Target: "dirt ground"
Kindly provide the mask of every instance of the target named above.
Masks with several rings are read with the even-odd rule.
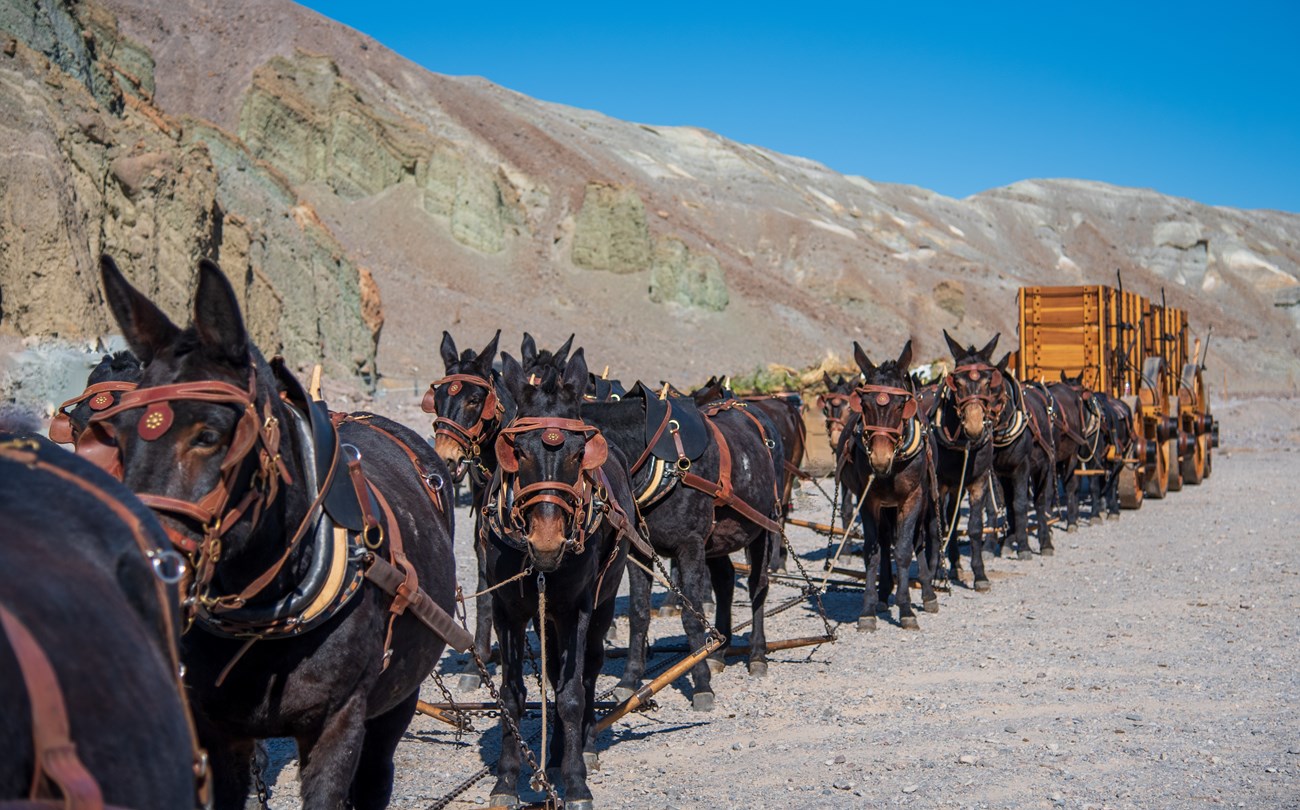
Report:
[[[774,653],[767,679],[751,679],[739,658],[713,681],[718,703],[713,713],[692,712],[685,679],[659,694],[657,712],[627,716],[601,738],[601,769],[590,780],[598,805],[655,808],[722,807],[1184,808],[1189,807],[1300,807],[1300,564],[1294,556],[1295,483],[1300,476],[1300,453],[1283,440],[1294,435],[1294,408],[1278,404],[1287,417],[1278,431],[1243,418],[1259,409],[1243,408],[1236,447],[1226,440],[1210,481],[1072,534],[1056,532],[1057,556],[1021,562],[1005,557],[987,561],[994,588],[984,595],[962,587],[941,595],[941,613],[920,615],[921,631],[903,631],[894,619],[872,634],[855,631],[861,591],[831,591],[825,609],[840,638],[833,644]],[[425,808],[498,754],[500,730],[490,718],[459,740],[449,727],[419,715],[398,750],[394,808]],[[296,772],[291,745],[273,748],[274,808],[298,808]],[[823,626],[807,603],[769,620],[769,639],[816,635]],[[791,529],[789,536],[812,572],[820,573],[827,542],[807,529]],[[472,584],[468,508],[457,513],[462,583]],[[797,496],[797,516],[822,521],[829,512],[824,497],[811,489]],[[656,644],[684,643],[679,619],[655,619],[651,630]],[[449,806],[484,805],[494,777],[486,777]],[[612,660],[599,687],[612,686],[623,661]],[[464,659],[451,655],[439,670],[459,673]],[[455,695],[465,700],[488,700],[482,689]],[[432,680],[424,688],[425,700],[442,700]],[[772,604],[796,592],[774,585]],[[620,644],[626,642],[626,620],[619,620]],[[528,736],[539,727],[534,718],[523,725]]]

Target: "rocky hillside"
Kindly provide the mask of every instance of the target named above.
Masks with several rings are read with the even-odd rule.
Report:
[[[324,353],[339,367],[368,371],[370,338],[385,317],[377,365],[392,388],[421,387],[438,369],[436,344],[444,327],[465,344],[480,344],[500,326],[510,346],[524,329],[551,343],[575,331],[597,364],[622,377],[695,381],[717,370],[742,370],[773,361],[797,365],[848,351],[852,338],[885,355],[914,335],[923,358],[942,354],[941,327],[974,342],[1000,330],[1014,344],[1015,289],[1024,284],[1112,283],[1120,269],[1127,287],[1188,309],[1198,335],[1214,324],[1210,379],[1239,391],[1292,392],[1300,375],[1300,215],[1216,208],[1147,191],[1069,180],[1033,180],[958,200],[913,187],[879,184],[699,130],[622,122],[595,113],[532,100],[481,80],[428,73],[360,34],[284,0],[96,0],[44,15],[73,23],[22,28],[17,0],[0,0],[0,25],[19,39],[0,59],[0,105],[25,157],[0,167],[0,278],[4,329],[26,333],[94,332],[105,325],[86,268],[101,244],[115,249],[170,302],[181,301],[195,256],[211,252],[245,285],[255,324],[299,363]],[[382,317],[374,304],[364,265],[385,301]]]

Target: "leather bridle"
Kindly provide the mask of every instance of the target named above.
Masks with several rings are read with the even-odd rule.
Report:
[[[916,417],[919,407],[915,393],[906,389],[889,386],[867,384],[856,387],[848,402],[849,409],[858,416],[857,424],[860,429],[864,449],[869,453],[872,440],[879,434],[888,437],[892,443],[891,458],[891,466],[903,444],[907,424]],[[871,401],[883,407],[897,400],[902,400],[901,418],[896,425],[887,425],[870,422],[863,401]]]
[[[88,445],[103,443],[108,430],[107,421],[128,410],[145,408],[137,424],[137,435],[144,441],[156,441],[169,431],[174,417],[169,402],[203,402],[233,405],[241,411],[231,442],[221,463],[219,482],[196,502],[149,493],[137,493],[137,497],[154,511],[174,515],[197,523],[202,527],[203,539],[194,541],[171,526],[164,526],[171,542],[189,555],[196,571],[193,592],[200,601],[207,599],[206,591],[222,553],[220,545],[225,534],[245,516],[251,514],[254,524],[277,496],[281,482],[291,486],[292,480],[280,457],[280,427],[269,399],[258,412],[256,374],[250,368],[248,388],[213,380],[186,382],[143,388],[123,393],[117,404],[93,414],[82,443]],[[248,457],[257,449],[257,466],[247,493],[232,506],[231,502]],[[248,593],[233,598],[243,601]]]
[[[824,417],[827,434],[832,439],[832,448],[834,444],[834,431],[842,432],[846,427],[849,416],[852,394],[832,391],[828,391],[819,395],[816,402]],[[839,415],[833,415],[832,409],[839,409]]]
[[[74,436],[70,412],[84,402],[89,401],[89,407],[94,412],[102,411],[114,405],[115,401],[113,394],[135,390],[139,384],[135,382],[111,380],[90,385],[79,395],[62,403],[56,410],[49,428],[49,439],[60,444],[72,444],[80,438],[79,434]]]
[[[554,505],[566,516],[566,548],[579,555],[583,552],[592,521],[583,518],[592,514],[597,482],[593,473],[605,463],[608,453],[607,443],[599,429],[579,419],[551,417],[519,417],[501,430],[496,440],[495,449],[502,480],[502,489],[509,487],[508,521],[502,521],[501,529],[517,541],[526,528],[525,511],[544,502]],[[541,430],[543,444],[553,448],[563,446],[567,434],[578,434],[584,437],[584,452],[578,479],[572,484],[555,480],[544,480],[518,487],[519,460],[515,451],[515,436]],[[506,505],[498,502],[498,511]]]
[[[481,445],[490,435],[491,426],[498,424],[503,408],[495,391],[495,387],[491,381],[480,376],[469,374],[451,374],[432,382],[421,403],[422,412],[436,415],[432,423],[435,437],[447,437],[460,446],[470,458],[477,459],[481,454]],[[485,389],[486,394],[477,419],[472,425],[466,426],[448,417],[437,415],[436,394],[439,386],[447,385],[446,393],[450,396],[458,395],[466,383]]]

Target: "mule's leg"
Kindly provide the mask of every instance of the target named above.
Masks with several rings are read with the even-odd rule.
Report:
[[[1005,479],[1009,483],[1007,487],[1013,494],[1007,510],[1009,519],[1014,515],[1015,533],[1015,547],[1018,559],[1025,560],[1032,558],[1032,552],[1029,545],[1027,535],[1027,518],[1029,506],[1029,479],[1028,470],[1023,465],[1016,470],[1013,476]]]
[[[341,808],[347,799],[356,773],[366,732],[366,690],[360,688],[327,718],[315,739],[303,737],[298,738],[300,757],[300,791],[303,806],[309,808]]]
[[[1067,464],[1064,482],[1066,501],[1067,522],[1066,531],[1071,532],[1078,530],[1079,506],[1079,489],[1081,476],[1075,474],[1079,464],[1073,457]]]
[[[936,613],[940,610],[934,583],[938,561],[937,547],[938,533],[937,512],[928,493],[922,495],[923,502],[922,515],[917,524],[915,536],[915,545],[922,585],[923,609],[929,613]]]
[[[412,719],[419,696],[418,688],[409,697],[387,712],[365,721],[365,734],[357,769],[350,791],[351,802],[354,810],[382,810],[388,806],[393,788],[394,766],[393,759],[396,748]]]
[[[588,634],[582,673],[585,699],[583,725],[583,758],[588,771],[599,770],[599,761],[596,746],[595,691],[597,680],[603,666],[605,654],[603,640],[604,633],[614,620],[615,606],[615,599],[608,598],[594,607],[590,630]]]
[[[625,700],[639,688],[645,671],[647,655],[647,641],[650,616],[652,582],[650,574],[633,564],[628,564],[627,571],[629,586],[629,635],[628,650],[623,674],[615,689],[615,695],[620,700]]]
[[[758,538],[752,541],[745,550],[750,567],[748,582],[752,611],[752,622],[750,636],[750,651],[748,661],[748,670],[752,677],[763,677],[767,675],[766,644],[764,618],[765,603],[769,587],[768,567],[766,558],[772,546],[769,536],[774,533],[763,530]]]
[[[877,630],[876,612],[887,609],[887,604],[880,605],[880,585],[882,577],[882,557],[880,549],[880,528],[878,519],[870,507],[870,503],[865,503],[859,511],[863,533],[864,569],[865,574],[862,609],[857,624],[857,629],[866,633]]]
[[[923,503],[919,491],[915,491],[898,509],[891,536],[893,557],[896,568],[895,601],[899,611],[900,626],[906,629],[919,629],[919,624],[910,601],[910,571],[917,527],[920,521]]]
[[[1044,556],[1050,556],[1054,554],[1054,548],[1052,542],[1052,532],[1050,520],[1053,516],[1051,506],[1052,495],[1055,489],[1054,478],[1054,467],[1049,462],[1035,475],[1031,469],[1031,475],[1035,476],[1034,489],[1035,510],[1037,517],[1037,531],[1040,553]]]
[[[501,667],[502,681],[500,696],[503,707],[518,728],[526,694],[523,664],[524,658],[524,638],[527,620],[517,620],[509,615],[503,604],[494,598],[494,622],[501,651]],[[522,759],[521,741],[510,732],[506,718],[501,717],[501,754],[497,764],[498,778],[491,791],[489,804],[493,806],[512,806],[518,803],[517,785]]]
[[[591,801],[592,795],[587,784],[587,769],[583,754],[587,735],[583,724],[587,713],[585,696],[587,645],[592,616],[589,608],[582,607],[566,614],[554,614],[555,621],[548,624],[548,650],[547,673],[556,694],[556,724],[549,760],[552,765],[559,763],[564,790],[564,802],[567,807]],[[601,643],[598,638],[592,640],[597,644]]]
[[[940,514],[940,544],[947,543],[947,554],[949,567],[948,576],[951,582],[960,583],[960,539],[957,534],[957,525],[959,521],[961,504],[961,493],[950,490],[940,496],[941,507]]]
[[[211,728],[200,726],[200,743],[208,753],[213,785],[214,810],[242,810],[249,793],[252,780],[251,769],[255,740],[230,738]]]
[[[474,542],[478,569],[477,588],[479,595],[475,600],[476,610],[474,652],[485,665],[490,661],[492,648],[492,603],[491,594],[482,594],[489,586],[487,574],[486,548],[483,543]],[[476,663],[470,659],[459,679],[458,688],[462,691],[473,691],[481,686],[481,677]],[[476,529],[475,536],[479,535]]]
[[[967,489],[970,495],[971,508],[968,513],[967,532],[970,544],[971,565],[973,576],[973,586],[976,591],[986,591],[990,589],[990,584],[985,571],[983,556],[984,535],[983,530],[983,510],[979,508],[983,501],[986,478],[970,482]],[[957,499],[959,505],[962,493],[957,493]]]
[[[701,610],[710,586],[709,573],[704,556],[704,542],[689,542],[681,545],[677,559],[684,597],[695,610],[682,609],[681,619],[688,638],[688,646],[692,649],[699,649],[704,643],[704,625],[696,613]],[[713,697],[710,667],[702,660],[692,668],[692,678],[694,686],[693,708],[699,712],[713,709]]]
[[[726,649],[731,643],[735,586],[735,568],[729,556],[706,558],[715,601],[714,612],[714,626],[723,635],[725,642],[721,648],[708,657],[707,661],[714,675],[725,668],[725,657]]]

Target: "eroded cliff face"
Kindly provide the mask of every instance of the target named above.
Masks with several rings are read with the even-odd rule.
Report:
[[[250,332],[267,353],[283,352],[301,366],[323,360],[335,375],[373,379],[380,313],[364,313],[361,275],[346,253],[282,177],[253,158],[238,140],[204,123],[166,115],[152,105],[153,65],[148,49],[120,35],[114,17],[97,4],[0,0],[0,267],[0,330],[17,335],[68,338],[95,337],[115,330],[99,289],[97,255],[112,254],[134,283],[180,323],[186,323],[198,259],[216,258],[239,291]]]
[[[1234,391],[1294,391],[1300,381],[1300,215],[1216,208],[1147,191],[1073,180],[1032,180],[957,201],[922,189],[840,175],[815,162],[733,142],[697,128],[645,126],[531,99],[479,80],[426,72],[360,34],[283,0],[172,0],[97,0],[116,15],[122,59],[94,72],[103,50],[82,57],[75,37],[28,33],[65,83],[82,87],[83,106],[106,119],[107,142],[96,144],[66,100],[54,101],[41,69],[25,68],[5,91],[25,123],[11,126],[45,132],[33,180],[50,193],[18,214],[47,224],[44,230],[10,229],[26,256],[55,255],[76,239],[90,245],[56,284],[72,291],[65,321],[76,325],[98,316],[90,260],[100,238],[129,253],[161,296],[178,295],[189,278],[167,276],[206,251],[234,264],[258,330],[299,363],[324,353],[345,370],[368,369],[370,339],[383,323],[378,362],[402,389],[429,375],[442,328],[469,344],[484,342],[497,327],[557,342],[575,330],[593,358],[620,377],[689,380],[775,361],[795,365],[846,352],[855,338],[887,355],[914,336],[918,358],[944,355],[941,329],[981,344],[996,331],[1013,343],[1016,288],[1026,284],[1114,284],[1120,270],[1126,287],[1189,310],[1196,335],[1215,326],[1210,366]],[[3,309],[17,331],[52,329],[36,296],[5,283]],[[372,305],[380,291],[386,304],[380,318]],[[111,203],[114,222],[100,228]],[[124,126],[149,132],[123,137]]]

